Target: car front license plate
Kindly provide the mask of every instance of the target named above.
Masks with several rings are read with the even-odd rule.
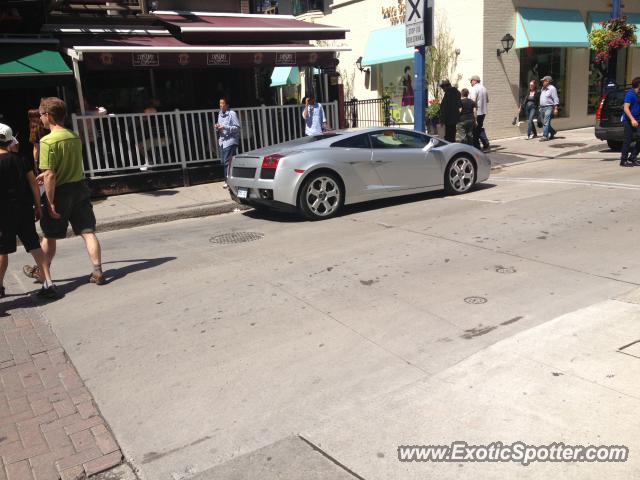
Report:
[[[248,194],[248,189],[246,188],[238,188],[237,193],[238,198],[245,199],[247,198]]]

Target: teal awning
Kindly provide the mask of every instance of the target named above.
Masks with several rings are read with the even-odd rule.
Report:
[[[516,37],[515,48],[542,47],[574,47],[588,48],[587,30],[582,16],[578,10],[567,10],[520,8],[517,12]]]
[[[368,40],[362,60],[362,65],[367,66],[374,65],[403,60],[413,59],[414,55],[414,48],[410,47],[406,48],[406,32],[405,27],[403,24],[370,32]]]
[[[59,51],[44,49],[35,45],[3,45],[0,49],[0,77],[18,77],[72,75],[71,71],[62,58]]]
[[[271,76],[271,87],[277,87],[296,84],[299,83],[299,72],[298,67],[275,67]]]
[[[609,12],[589,12],[588,17],[588,21],[587,26],[589,31],[601,29],[602,28],[600,24],[601,22],[609,20],[611,16]],[[637,37],[637,41],[635,45],[640,47],[640,14],[627,14],[627,22],[631,24],[635,24],[638,29],[636,33]]]

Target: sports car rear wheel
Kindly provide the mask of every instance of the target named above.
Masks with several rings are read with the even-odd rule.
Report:
[[[312,220],[320,220],[329,218],[335,216],[342,206],[344,201],[344,192],[341,183],[335,175],[327,172],[320,172],[318,173],[312,173],[304,182],[300,190],[298,206],[302,214],[306,217]]]
[[[476,177],[476,170],[475,165],[469,157],[465,156],[459,156],[452,160],[448,165],[445,174],[445,182],[444,180],[445,191],[449,194],[454,195],[467,192],[474,184]]]

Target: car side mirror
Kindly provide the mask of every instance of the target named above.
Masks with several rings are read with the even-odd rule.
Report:
[[[426,153],[430,151],[432,149],[438,146],[440,142],[435,138],[432,137],[429,142],[425,147],[423,147],[422,151]]]

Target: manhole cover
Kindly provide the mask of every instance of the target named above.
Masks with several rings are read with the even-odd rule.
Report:
[[[588,145],[584,143],[555,143],[549,146],[552,148],[559,148],[557,149],[563,148],[582,147]]]
[[[468,297],[464,299],[465,302],[469,304],[482,304],[487,303],[487,299],[483,297],[478,297],[474,296],[472,297]]]
[[[509,267],[497,266],[495,270],[498,273],[505,274],[509,274],[516,273],[516,269],[513,267]]]
[[[261,239],[264,235],[262,233],[252,232],[231,232],[229,233],[221,234],[210,238],[210,243],[213,243],[222,245],[244,243],[253,241]]]

